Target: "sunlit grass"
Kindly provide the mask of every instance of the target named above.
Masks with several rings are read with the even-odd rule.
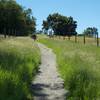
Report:
[[[38,66],[40,62],[40,52],[38,48],[33,41],[33,40],[27,37],[21,37],[17,38],[3,39],[0,41],[0,100],[26,100],[31,97],[30,85],[33,78],[38,68]]]
[[[85,45],[81,43],[76,43],[73,41],[65,40],[56,38],[54,39],[42,38],[41,37],[40,42],[43,43],[49,47],[53,49],[57,56],[58,70],[60,73],[62,78],[64,79],[65,83],[65,87],[68,91],[69,89],[69,100],[98,100],[98,98],[100,98],[100,64],[100,47],[95,47],[97,46],[90,44],[92,45],[87,44]]]

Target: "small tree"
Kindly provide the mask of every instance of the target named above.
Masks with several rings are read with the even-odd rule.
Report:
[[[84,29],[83,35],[84,33],[84,45],[86,41],[85,40],[85,36],[91,37],[95,37],[96,43],[97,41],[97,46],[99,46],[99,42],[98,29],[94,27],[88,27],[85,31]]]
[[[89,37],[96,37],[98,30],[97,28],[93,27],[89,27],[85,29],[83,33],[84,34]]]

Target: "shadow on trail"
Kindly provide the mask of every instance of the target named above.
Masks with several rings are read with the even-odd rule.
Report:
[[[41,83],[32,83],[31,87],[33,94],[33,96],[37,98],[41,98],[42,99],[43,98],[45,98],[45,100],[48,100],[46,99],[49,95],[44,93],[43,94],[44,88],[49,88],[51,86]],[[37,75],[39,75],[43,72],[40,71],[40,67],[37,72]],[[39,99],[39,100],[40,100],[40,99]]]
[[[45,98],[50,95],[43,93],[44,88],[49,88],[49,85],[39,84],[41,83],[35,83],[37,84],[32,84],[33,95],[36,97]]]
[[[52,52],[53,51],[45,46],[45,45],[38,43],[39,49],[40,47],[41,55],[41,65],[39,67],[36,77],[33,81],[31,87],[33,95],[33,99],[36,100],[66,100],[66,90],[64,88],[64,83],[63,79],[59,77],[59,74],[56,67],[57,63],[56,65],[56,55]]]

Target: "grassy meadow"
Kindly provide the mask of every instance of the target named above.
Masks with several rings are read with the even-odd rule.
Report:
[[[44,36],[44,39],[43,36],[40,36],[39,38],[39,42],[40,42],[48,46],[48,47],[53,49],[56,54],[57,58],[58,70],[61,75],[61,76],[64,80],[65,84],[64,84],[66,89],[69,91],[67,96],[67,100],[99,100],[100,96],[100,47],[96,47],[96,45],[90,44],[88,44],[84,45],[84,44],[80,42],[76,43],[73,40],[73,39],[69,41],[68,39],[66,40],[56,38],[52,39],[50,39]]]
[[[40,62],[40,52],[38,48],[35,44],[33,40],[28,37],[17,37],[19,38],[14,38],[0,39],[0,100],[29,100],[31,98],[31,94],[30,85],[33,78],[38,68],[38,66]]]

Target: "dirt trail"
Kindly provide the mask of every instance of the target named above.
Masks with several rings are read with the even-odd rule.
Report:
[[[39,49],[40,47],[41,55],[41,65],[38,67],[40,68],[38,74],[33,82],[32,87],[34,91],[33,96],[34,94],[34,100],[65,100],[66,91],[65,90],[63,86],[63,84],[64,84],[62,79],[60,77],[57,71],[56,64],[56,57],[54,53],[53,53],[51,49],[47,48],[45,45],[38,43]]]

